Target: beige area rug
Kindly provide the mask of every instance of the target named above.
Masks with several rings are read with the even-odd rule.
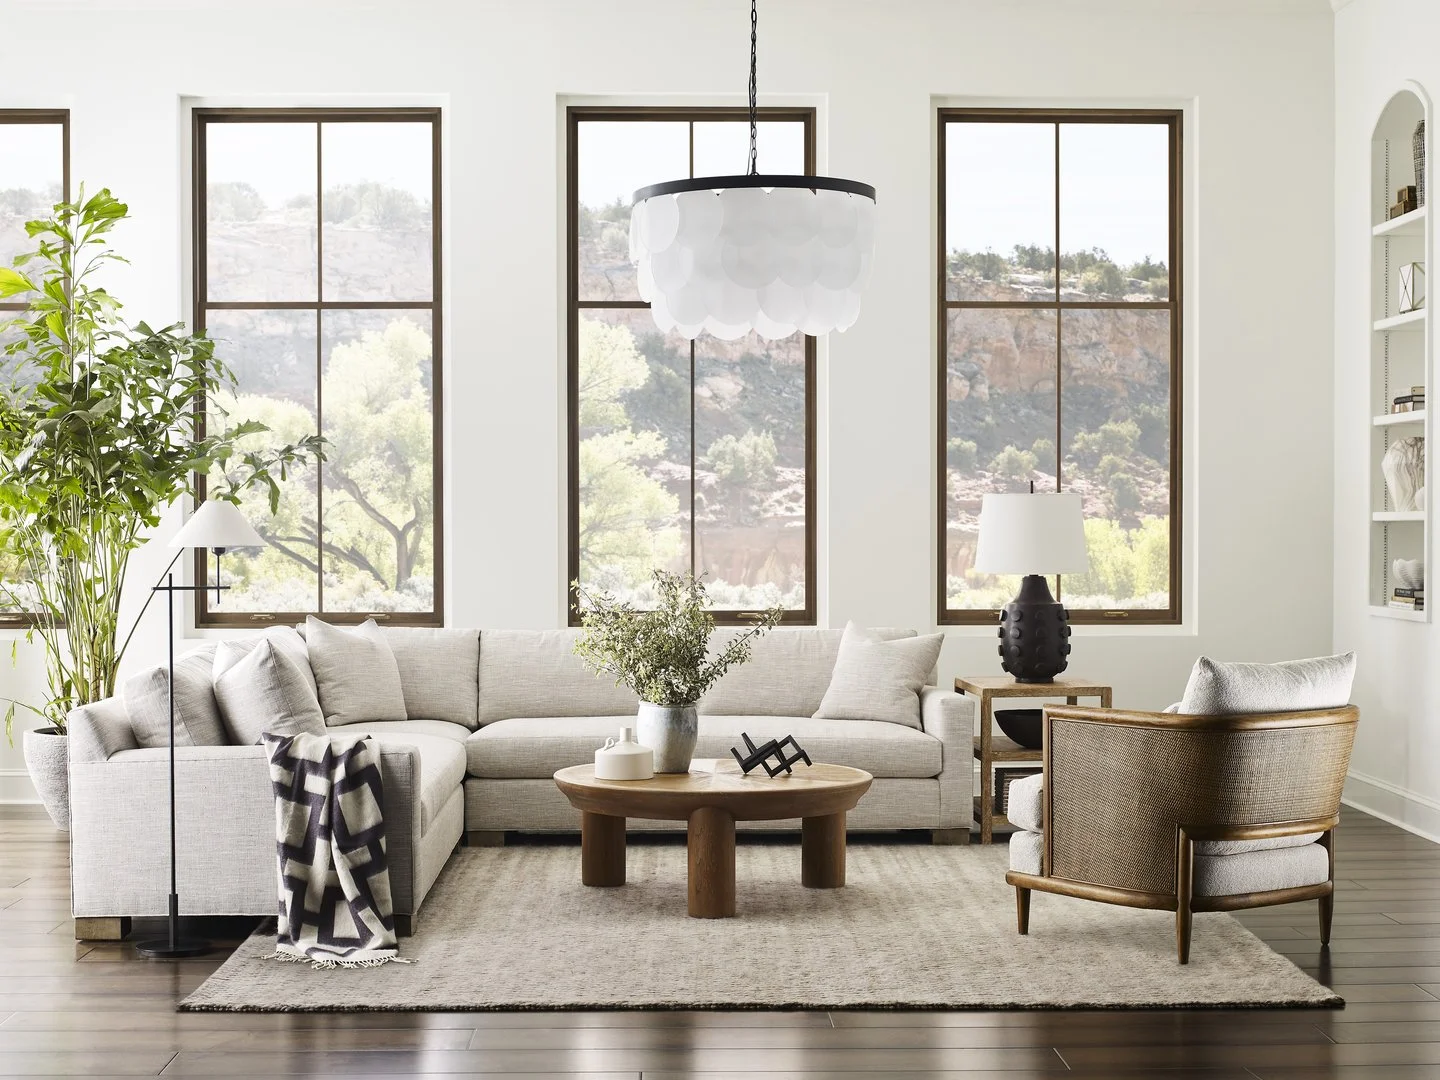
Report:
[[[1029,937],[1015,933],[1013,889],[1004,883],[1006,848],[942,847],[889,843],[851,845],[846,889],[819,892],[801,887],[799,845],[742,842],[738,854],[738,918],[695,920],[686,915],[686,853],[682,844],[631,843],[626,887],[594,890],[580,885],[579,845],[522,845],[501,849],[460,848],[423,905],[416,937],[401,940],[400,952],[419,963],[347,970],[322,970],[264,960],[274,947],[273,933],[257,932],[181,1006],[182,1010],[295,1011],[694,1008],[1147,1008],[1336,1006],[1344,1003],[1225,914],[1197,914],[1190,965],[1175,963],[1172,914],[1123,908],[1034,893]]]

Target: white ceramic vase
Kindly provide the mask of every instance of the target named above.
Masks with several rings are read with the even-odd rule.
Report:
[[[667,707],[641,701],[637,715],[637,736],[640,744],[654,751],[654,770],[658,773],[685,773],[689,770],[698,735],[698,722],[695,705]]]
[[[1392,575],[1399,587],[1411,589],[1424,589],[1425,569],[1424,561],[1419,559],[1403,559],[1397,558],[1392,561],[1391,569]]]
[[[1398,511],[1411,511],[1417,509],[1416,494],[1425,487],[1425,439],[1413,436],[1399,439],[1392,443],[1382,459],[1381,466],[1394,509]]]
[[[51,820],[58,829],[69,831],[68,778],[68,736],[51,727],[26,731],[22,737],[23,753],[30,778]]]
[[[616,781],[630,781],[648,779],[654,776],[654,751],[636,741],[635,728],[627,726],[622,728],[618,739],[609,738],[601,749],[596,750],[594,757],[594,774],[596,779]]]

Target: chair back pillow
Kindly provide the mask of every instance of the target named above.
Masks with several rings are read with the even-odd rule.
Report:
[[[1273,664],[1219,662],[1203,655],[1195,663],[1178,711],[1190,715],[1221,715],[1299,711],[1340,707],[1349,703],[1356,663],[1355,652],[1340,655],[1291,661]]]
[[[301,733],[324,734],[325,720],[309,680],[295,661],[269,636],[245,642],[221,641],[216,652],[214,690],[231,744],[250,745],[259,743],[263,734],[289,735]]]
[[[572,650],[581,630],[575,628],[558,630],[483,630],[480,636],[479,677],[479,721],[481,725],[500,720],[527,717],[614,716],[634,715],[638,708],[638,697],[626,687],[616,685],[612,676],[594,674]]]
[[[393,653],[399,673],[406,714],[409,720],[425,719],[447,721],[474,730],[478,725],[478,674],[480,639],[479,630],[411,627],[384,627],[383,634]]]
[[[831,682],[843,634],[839,629],[805,628],[775,628],[753,642],[750,660],[730,670],[698,701],[698,712],[703,715],[810,717],[817,712]],[[710,640],[710,656],[718,654],[735,637],[745,632],[745,627],[718,628]],[[881,640],[915,637],[915,631],[895,628],[876,628],[871,631]]]
[[[334,626],[310,615],[306,621],[306,641],[317,688],[317,696],[327,725],[332,727],[362,722],[404,720],[408,717],[399,669],[395,655],[384,633],[372,618],[353,628]]]
[[[943,633],[883,641],[878,635],[851,622],[847,624],[841,643],[831,682],[814,717],[826,719],[878,720],[921,729],[919,693],[935,666],[944,640]]]
[[[217,648],[217,643],[208,643],[175,660],[174,702],[176,746],[199,745],[225,745],[227,738],[222,716],[213,690],[212,667]],[[162,665],[143,670],[122,683],[121,694],[137,743],[141,747],[164,747],[169,745],[168,675],[167,666]]]

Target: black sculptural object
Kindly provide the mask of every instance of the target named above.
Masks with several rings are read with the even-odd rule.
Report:
[[[807,766],[812,764],[808,755],[793,737],[788,735],[782,740],[770,740],[757,748],[747,733],[742,732],[742,737],[749,752],[742,757],[738,747],[732,747],[730,751],[746,775],[756,767],[763,767],[769,776],[773,778],[781,772],[791,773],[793,765],[803,760]],[[793,747],[793,753],[786,753],[785,746]]]

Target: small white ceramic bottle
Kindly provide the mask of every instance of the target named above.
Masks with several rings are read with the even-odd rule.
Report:
[[[621,727],[620,739],[608,738],[603,748],[594,751],[595,775],[596,779],[621,781],[651,779],[654,775],[653,750],[636,742],[634,727]]]

